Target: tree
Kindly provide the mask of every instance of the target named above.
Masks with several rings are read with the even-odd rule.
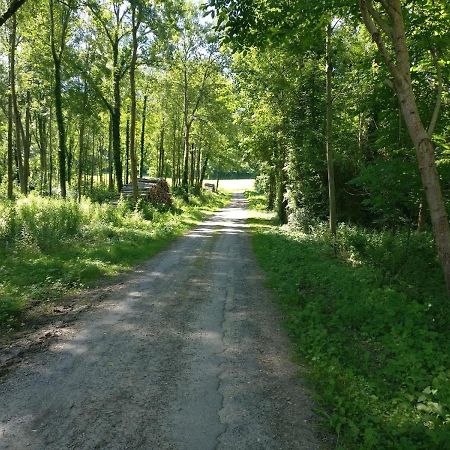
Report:
[[[361,15],[366,28],[377,46],[391,79],[390,82],[395,90],[400,104],[400,108],[411,140],[415,148],[423,186],[425,190],[436,244],[450,296],[450,230],[435,162],[434,147],[419,111],[413,85],[407,40],[405,20],[419,44],[421,35],[425,34],[430,44],[439,40],[440,33],[430,33],[429,29],[437,23],[441,26],[445,23],[447,14],[436,15],[436,10],[442,10],[445,6],[424,0],[418,3],[417,8],[404,8],[399,0],[361,0],[357,3],[350,1],[309,2],[302,0],[291,2],[275,2],[271,0],[252,3],[241,1],[210,0],[209,5],[213,7],[213,14],[218,13],[219,26],[226,33],[228,41],[238,41],[238,46],[242,47],[255,45],[259,43],[286,45],[286,36],[291,35],[293,25],[303,32],[304,37],[311,39],[310,31],[315,29],[316,24],[326,18],[345,16],[360,20]],[[430,130],[436,119],[437,113],[432,115]],[[440,105],[438,101],[434,110],[438,111]],[[432,15],[436,21],[429,20]],[[416,9],[424,14],[417,14]],[[428,33],[424,32],[428,28]]]
[[[12,0],[7,10],[0,17],[0,27],[4,25],[9,18],[13,17],[18,10],[26,1],[27,0]]]
[[[54,97],[56,118],[58,129],[59,147],[58,152],[60,188],[62,197],[66,198],[67,193],[66,189],[67,177],[66,159],[67,155],[66,134],[63,111],[62,84],[62,64],[64,53],[66,49],[70,23],[74,10],[74,4],[69,4],[65,5],[55,4],[55,0],[49,0],[50,34],[50,39],[51,51],[54,67]]]

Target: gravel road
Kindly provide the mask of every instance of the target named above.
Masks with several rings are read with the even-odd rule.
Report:
[[[320,449],[323,445],[314,431],[316,419],[311,410],[313,405],[294,365],[290,360],[289,345],[252,253],[245,224],[247,213],[243,196],[237,194],[230,205],[135,271],[97,308],[84,313],[44,350],[29,354],[0,381],[0,449],[173,449],[192,450],[233,449]]]

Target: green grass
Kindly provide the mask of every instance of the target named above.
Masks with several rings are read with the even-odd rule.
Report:
[[[338,257],[334,255],[333,247],[325,227],[319,227],[310,235],[292,229],[274,226],[271,215],[264,225],[260,212],[253,226],[253,244],[259,263],[266,272],[269,286],[274,290],[284,313],[286,326],[300,356],[309,365],[309,376],[315,387],[321,414],[338,439],[337,449],[450,449],[450,307],[430,236],[426,234],[377,232],[342,226],[338,240]]]
[[[14,329],[25,320],[24,313],[32,306],[58,301],[62,296],[96,284],[100,278],[111,277],[131,269],[140,262],[154,255],[174,239],[198,223],[211,211],[225,205],[230,197],[222,194],[216,195],[208,193],[201,197],[192,197],[189,206],[177,199],[174,209],[166,212],[143,205],[136,211],[124,203],[115,208],[109,205],[98,205],[85,200],[81,203],[36,197],[21,199],[14,203],[0,203],[0,331],[4,333]]]

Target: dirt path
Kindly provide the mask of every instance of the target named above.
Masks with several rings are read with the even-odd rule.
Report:
[[[246,210],[242,196],[237,195],[230,206],[161,253],[131,275],[119,291],[109,296],[100,308],[84,313],[43,351],[26,356],[0,383],[0,449],[180,449],[184,450],[235,449],[317,449],[321,447],[319,439],[313,434],[314,420],[309,399],[288,356],[289,345],[279,325],[279,319],[262,284],[262,278],[250,249],[249,237],[245,229]]]

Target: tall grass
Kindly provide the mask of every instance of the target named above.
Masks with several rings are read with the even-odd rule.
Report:
[[[431,234],[407,231],[377,231],[341,225],[338,233],[337,244],[331,239],[326,225],[317,225],[307,233],[293,227],[277,227],[259,220],[254,227],[254,247],[261,266],[267,273],[269,285],[274,289],[284,312],[287,327],[299,353],[308,363],[321,405],[320,411],[338,437],[337,449],[450,449],[450,306]]]
[[[171,240],[202,219],[208,211],[223,206],[228,200],[227,196],[207,193],[192,200],[188,206],[181,199],[175,199],[175,208],[163,209],[142,202],[135,206],[121,200],[116,206],[95,203],[85,198],[80,202],[40,197],[34,195],[11,202],[0,202],[0,329],[13,328],[24,320],[23,314],[29,305],[44,302],[51,302],[68,292],[90,285],[102,276],[112,276],[131,268],[140,261],[153,255]]]

